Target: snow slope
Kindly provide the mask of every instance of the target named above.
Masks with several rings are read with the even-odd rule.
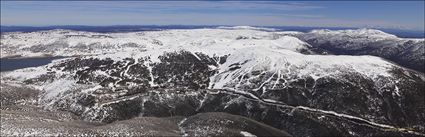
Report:
[[[150,51],[155,50],[163,50],[190,49],[194,51],[212,52],[209,54],[226,54],[230,52],[241,48],[261,46],[277,48],[282,48],[296,51],[309,48],[307,44],[293,37],[287,36],[279,36],[275,33],[248,29],[237,29],[233,30],[223,29],[195,29],[193,30],[172,30],[143,32],[121,33],[97,33],[76,31],[64,30],[55,30],[26,33],[9,33],[2,35],[1,52],[1,57],[15,56],[18,55],[26,57],[37,56],[41,53],[57,56],[68,56],[89,55],[111,53],[123,51],[125,52],[134,51],[138,52],[146,50]]]
[[[371,55],[381,57],[396,63],[401,66],[416,70],[421,72],[425,72],[425,43],[424,39],[399,38],[394,35],[386,33],[382,31],[373,29],[358,29],[356,30],[316,30],[306,33],[294,33],[290,34],[310,44],[316,52],[324,54],[347,55]]]
[[[236,84],[236,87],[249,84],[250,79],[240,79],[243,77],[257,71],[271,73],[270,79],[266,80],[264,84],[270,84],[267,88],[274,89],[279,80],[284,80],[288,81],[307,77],[311,77],[315,79],[328,76],[337,76],[346,73],[357,72],[366,76],[372,79],[376,79],[379,77],[391,77],[390,70],[398,67],[380,58],[372,56],[351,56],[339,55],[341,56],[329,55],[325,56],[321,55],[306,55],[286,50],[258,49],[260,48],[245,48],[229,56],[224,64],[220,65],[219,72],[216,77],[213,77],[215,83],[211,83],[212,88],[220,89],[226,87],[224,86],[231,83]],[[238,70],[229,71],[237,66]],[[263,84],[256,88],[262,88]]]

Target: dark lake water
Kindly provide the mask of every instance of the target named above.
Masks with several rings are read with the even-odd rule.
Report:
[[[35,67],[44,65],[48,64],[52,62],[52,60],[64,58],[65,57],[45,57],[41,58],[16,58],[18,59],[10,58],[1,58],[0,61],[0,67],[1,72],[6,71],[10,71],[18,69],[26,68],[31,67]]]

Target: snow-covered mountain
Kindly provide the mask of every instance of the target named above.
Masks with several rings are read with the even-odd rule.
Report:
[[[126,52],[133,51],[137,54],[145,50],[150,51],[154,50],[165,51],[174,51],[178,49],[192,49],[189,51],[200,51],[218,55],[227,54],[232,51],[247,47],[266,46],[278,49],[283,48],[295,51],[304,50],[308,50],[308,45],[294,37],[286,36],[279,36],[275,33],[246,29],[239,30],[215,29],[196,29],[192,30],[178,30],[156,31],[128,33],[97,33],[76,31],[64,30],[59,30],[43,31],[27,33],[10,33],[2,35],[1,52],[1,57],[16,56],[38,56],[41,54],[46,54],[56,56],[63,56],[88,55],[110,53],[114,53],[122,51]]]
[[[2,57],[13,56],[31,56],[45,54],[56,56],[74,56],[58,60],[44,66],[17,70],[9,72],[2,72],[2,86],[24,86],[39,91],[37,98],[30,101],[43,108],[52,111],[63,111],[70,112],[85,121],[107,123],[139,117],[160,117],[183,116],[188,118],[180,121],[181,134],[220,135],[224,134],[208,134],[208,129],[198,128],[203,123],[192,124],[185,121],[194,115],[209,112],[225,112],[250,118],[295,136],[424,136],[424,99],[425,77],[423,73],[405,68],[379,57],[367,55],[356,56],[344,55],[322,55],[326,49],[318,50],[319,46],[309,44],[311,40],[303,41],[311,36],[338,40],[347,37],[347,41],[378,41],[401,42],[408,41],[423,42],[423,40],[406,40],[375,30],[368,29],[336,31],[318,30],[307,33],[295,32],[269,32],[243,27],[228,29],[169,30],[150,32],[114,33],[98,33],[61,30],[44,31],[28,33],[9,33],[2,36]],[[186,132],[184,128],[195,129]],[[354,46],[348,44],[346,50]]]
[[[212,50],[208,55],[215,54],[220,55],[227,54],[231,51],[246,47],[267,46],[277,49],[286,49],[294,51],[301,51],[308,54],[313,51],[319,54],[354,55],[369,55],[378,56],[387,59],[405,67],[413,69],[418,71],[425,72],[425,46],[424,39],[415,39],[399,38],[394,35],[383,32],[379,30],[371,29],[343,30],[316,30],[306,33],[287,31],[274,31],[263,28],[258,28],[246,26],[238,26],[236,27],[218,27],[218,29],[167,30],[163,31],[154,31],[123,33],[99,33],[63,30],[58,30],[42,31],[26,33],[15,32],[3,34],[1,45],[1,57],[17,57],[21,56],[25,57],[44,56],[74,56],[116,53],[120,51],[126,53],[133,52],[137,53],[146,50],[157,49],[173,51],[177,49],[192,49],[189,51],[197,51],[206,52]],[[295,36],[300,39],[294,39]]]
[[[413,39],[399,38],[394,35],[383,32],[379,30],[371,29],[360,29],[356,30],[338,30],[334,31],[328,30],[316,30],[306,33],[300,33],[293,35],[308,43],[317,50],[325,54],[350,55],[369,55],[378,56],[387,59],[405,67],[413,69],[418,71],[425,72],[425,44],[424,39]]]

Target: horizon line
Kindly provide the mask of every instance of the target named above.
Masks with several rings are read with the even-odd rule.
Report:
[[[212,26],[216,27],[223,26],[233,26],[231,27],[240,26],[261,27],[271,27],[269,28],[278,27],[290,27],[311,28],[333,28],[352,29],[360,29],[364,28],[375,29],[392,29],[396,30],[417,31],[421,31],[425,33],[425,29],[413,28],[402,28],[390,27],[370,26],[305,26],[285,25],[197,25],[177,24],[170,24],[164,25],[166,24],[158,25],[146,25],[148,24],[140,25],[125,25],[119,24],[121,25],[116,24],[118,25],[0,25],[0,27],[31,27],[36,28],[57,27],[115,27],[136,26],[159,26],[157,27],[166,26],[192,26],[205,27]]]

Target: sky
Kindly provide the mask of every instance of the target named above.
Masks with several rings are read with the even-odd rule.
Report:
[[[30,26],[71,25],[85,25],[96,26],[119,25],[239,25],[262,26],[298,26],[321,27],[364,27],[397,28],[417,30],[424,30],[425,1],[312,1],[293,2],[289,1],[205,1],[97,1],[1,1],[1,25]]]

